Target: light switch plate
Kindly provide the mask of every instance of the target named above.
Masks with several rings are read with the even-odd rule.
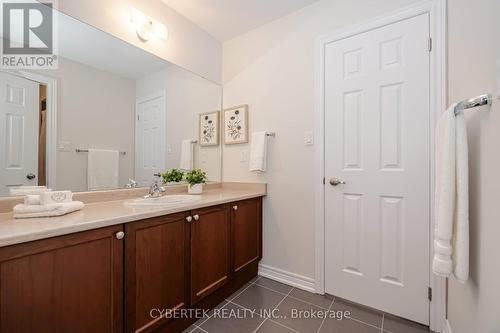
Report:
[[[58,151],[63,152],[70,152],[72,149],[72,143],[68,141],[59,141],[57,148]]]
[[[242,150],[241,152],[240,150],[240,162],[248,162],[248,155],[247,151]]]
[[[202,164],[207,164],[207,156],[206,152],[202,152],[200,155],[201,158],[200,159]]]
[[[312,131],[305,131],[304,134],[304,145],[306,146],[310,146],[314,145],[314,135]]]

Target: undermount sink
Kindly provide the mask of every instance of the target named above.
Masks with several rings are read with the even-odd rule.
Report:
[[[161,197],[149,198],[140,198],[132,200],[125,202],[126,205],[133,206],[166,206],[187,203],[198,200],[202,197],[195,195],[166,195]]]

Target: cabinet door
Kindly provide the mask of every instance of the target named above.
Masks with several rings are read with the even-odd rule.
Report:
[[[210,294],[223,285],[227,283],[230,271],[229,266],[230,262],[229,257],[229,211],[225,205],[213,207],[192,211],[193,219],[191,223],[191,299],[193,304]]]
[[[168,309],[179,309],[187,307],[189,296],[189,281],[188,277],[189,271],[189,224],[185,221],[186,214],[180,213],[126,224],[125,255],[126,325],[126,332],[149,332],[169,321],[165,316],[160,317],[158,312]]]
[[[115,234],[123,230],[121,225],[11,246],[0,249],[0,333],[28,333],[32,332],[43,333],[77,333],[100,332],[105,333],[122,331],[123,305],[122,299],[123,287],[122,279],[123,269],[123,241],[116,238]]]
[[[261,245],[262,241],[261,220],[261,198],[256,198],[233,203],[231,206],[231,226],[232,240],[231,244],[232,254],[232,265],[234,273],[261,259]]]

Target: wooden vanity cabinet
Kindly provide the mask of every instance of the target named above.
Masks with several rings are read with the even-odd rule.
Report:
[[[191,224],[191,303],[195,304],[199,301],[227,283],[230,273],[230,226],[227,205],[220,205],[191,211],[191,215],[192,219]]]
[[[181,332],[197,319],[191,318],[178,320],[159,315],[166,310],[181,309],[207,309],[212,308],[246,283],[257,274],[258,262],[262,256],[262,197],[179,213],[37,241],[0,248],[0,333],[55,333]]]
[[[190,232],[185,213],[180,213],[129,223],[125,225],[126,236],[125,241],[125,332],[149,332],[171,320],[164,314],[166,309],[172,310],[186,308],[189,303],[190,292],[189,285],[189,243]]]
[[[0,248],[0,333],[25,333],[30,332],[45,333],[64,332],[73,333],[96,333],[123,332],[123,240],[120,240],[123,226],[119,225],[69,235]]]
[[[231,217],[231,232],[232,268],[235,273],[253,264],[258,263],[262,257],[262,216],[261,212],[262,198],[251,199],[235,202],[230,205]]]

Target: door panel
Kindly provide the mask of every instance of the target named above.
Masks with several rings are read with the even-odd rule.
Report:
[[[261,220],[260,216],[261,202],[261,198],[246,200],[231,204],[231,227],[232,239],[231,248],[233,252],[233,271],[237,272],[253,262],[258,261],[261,257]]]
[[[429,324],[429,304],[427,298],[427,290],[429,283],[429,211],[430,171],[429,86],[428,15],[424,14],[328,44],[325,51],[325,171],[327,178],[325,189],[325,282],[326,292],[425,324]],[[335,177],[347,183],[330,186],[329,180]]]
[[[140,186],[148,186],[152,183],[155,173],[163,172],[165,167],[166,141],[166,103],[164,93],[146,98],[137,101],[136,112],[136,164],[135,178]]]
[[[0,167],[0,196],[9,195],[9,187],[25,185],[37,185],[38,181],[36,178],[38,171],[38,144],[39,122],[39,84],[33,81],[5,73],[0,71],[0,160],[4,161]],[[31,173],[36,177],[28,180],[27,175]]]
[[[225,205],[218,206],[192,211],[192,217],[199,216],[198,220],[194,219],[191,223],[191,299],[193,304],[210,294],[226,283],[229,279],[230,255],[229,248],[230,244],[229,233],[229,215],[228,210]]]
[[[126,224],[126,239],[125,284],[127,293],[126,302],[126,332],[149,332],[169,321],[164,317],[153,319],[150,313],[151,309],[179,309],[187,307],[189,298],[189,258],[188,254],[189,248],[189,226],[185,220],[185,213],[181,213]]]
[[[28,332],[47,333],[61,332],[82,333],[93,332],[97,333],[122,332],[123,306],[122,298],[123,288],[123,242],[115,238],[115,234],[123,229],[121,225],[81,233],[7,247],[0,249],[0,319],[0,333],[24,333]]]

